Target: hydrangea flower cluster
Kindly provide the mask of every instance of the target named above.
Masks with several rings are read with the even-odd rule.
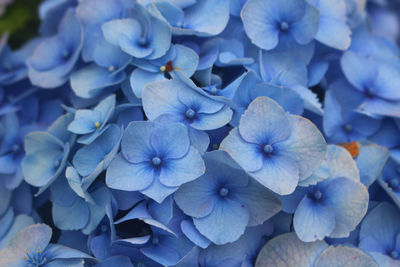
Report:
[[[331,266],[400,267],[400,17],[393,10],[400,8],[396,1],[373,0],[43,0],[39,11],[41,22],[38,36],[17,49],[9,48],[7,35],[1,36],[0,44],[0,266],[96,266],[198,267]]]

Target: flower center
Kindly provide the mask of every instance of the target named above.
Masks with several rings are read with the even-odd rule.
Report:
[[[115,68],[112,64],[111,66],[109,66],[108,70],[110,71],[108,72],[112,72],[116,69]]]
[[[98,129],[99,129],[101,125],[99,121],[96,121],[94,124],[95,128]]]
[[[163,72],[170,72],[174,70],[174,68],[172,62],[173,61],[168,61],[165,65],[160,67],[160,70]]]
[[[219,194],[221,197],[226,197],[229,193],[229,189],[228,189],[224,187],[222,187],[221,189],[220,187]]]
[[[390,256],[395,259],[398,259],[400,256],[400,255],[397,251],[393,250],[394,251],[390,252]]]
[[[37,252],[31,253],[28,252],[30,251],[26,251],[26,256],[25,254],[24,259],[28,262],[28,266],[40,266],[46,263],[46,257],[44,257],[43,252],[41,248],[38,248]]]
[[[280,30],[284,32],[288,30],[289,28],[289,24],[285,21],[281,21],[283,22],[280,22],[279,26]]]
[[[322,198],[322,194],[321,191],[318,190],[314,192],[314,196],[313,194],[315,200],[320,200]]]
[[[348,133],[352,132],[353,130],[353,126],[350,124],[345,124],[344,126],[344,130]]]
[[[263,149],[264,153],[268,155],[272,153],[274,149],[273,148],[271,145],[268,144],[264,146]]]
[[[193,119],[195,117],[196,113],[193,109],[189,108],[185,113],[185,117],[188,119]]]
[[[146,37],[147,36],[141,36],[139,40],[138,41],[139,46],[144,47],[146,47],[148,45],[148,41]]]
[[[399,180],[395,178],[393,178],[389,180],[389,186],[392,188],[397,188],[399,185]]]
[[[161,159],[158,157],[153,157],[152,160],[152,164],[155,166],[159,166],[161,163]]]

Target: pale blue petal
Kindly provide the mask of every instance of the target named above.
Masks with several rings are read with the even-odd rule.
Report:
[[[321,205],[321,203],[316,203],[311,199],[305,196],[298,206],[294,215],[294,228],[299,239],[305,242],[310,242],[318,240],[323,240],[327,236],[332,233],[335,226],[335,215],[332,209],[328,207]]]
[[[276,147],[277,154],[290,158],[295,161],[299,169],[299,179],[302,180],[309,177],[320,164],[323,160],[326,152],[327,147],[324,138],[316,126],[306,119],[302,117],[294,115],[289,115],[289,121],[291,129],[291,134],[288,139],[277,144]]]
[[[120,153],[113,160],[107,169],[106,178],[106,183],[108,187],[115,189],[127,191],[133,191],[142,190],[148,187],[152,184],[153,180],[154,172],[152,168],[149,163],[138,163],[136,164],[128,162]]]
[[[172,187],[179,186],[190,181],[194,180],[204,174],[205,170],[205,166],[203,161],[198,151],[191,146],[188,153],[182,158],[178,159],[168,159],[162,167],[159,179],[162,184]]]
[[[294,266],[313,267],[316,259],[328,245],[323,241],[318,241],[305,243],[298,239],[295,233],[291,231],[291,233],[282,234],[269,241],[261,250],[255,263],[255,267],[274,266],[290,267]]]
[[[317,259],[314,264],[315,267],[334,267],[338,266],[347,267],[359,266],[368,267],[378,267],[377,263],[369,256],[357,248],[345,247],[340,246],[336,247],[331,246],[323,251]]]
[[[214,243],[218,245],[222,245],[237,240],[244,232],[249,220],[249,211],[238,202],[228,199],[223,199],[215,202],[213,211],[208,216],[201,218],[194,218],[194,224],[201,234],[202,234]]]

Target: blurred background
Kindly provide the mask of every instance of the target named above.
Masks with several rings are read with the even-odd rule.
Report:
[[[14,49],[19,47],[26,41],[33,37],[38,35],[38,29],[40,21],[38,14],[38,7],[42,0],[0,0],[0,36],[5,33],[8,32],[10,36],[8,44]]]

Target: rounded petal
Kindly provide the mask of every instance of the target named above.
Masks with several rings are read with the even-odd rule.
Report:
[[[299,171],[298,166],[296,162],[290,158],[277,155],[275,155],[266,159],[265,159],[262,167],[259,171],[248,173],[260,183],[269,189],[278,194],[283,195],[291,194],[295,189],[298,183],[299,179]]]
[[[332,209],[315,202],[306,196],[305,196],[298,206],[294,215],[294,228],[299,239],[305,242],[310,242],[318,240],[323,240],[327,236],[332,233],[335,226],[335,215]]]
[[[35,224],[26,227],[17,233],[3,248],[0,252],[0,266],[16,266],[21,267],[26,266],[26,261],[24,258],[27,252],[32,253],[36,253],[39,248],[44,250],[47,246],[50,241],[52,234],[51,228],[46,225],[42,224]]]
[[[290,158],[295,161],[299,169],[300,180],[307,178],[316,170],[324,158],[327,148],[326,142],[317,127],[308,120],[302,117],[294,115],[289,115],[289,121],[292,131],[288,139],[277,144],[276,149],[278,154]]]
[[[263,165],[263,156],[258,145],[253,144],[247,142],[240,136],[238,128],[234,128],[225,139],[221,142],[220,148],[228,153],[244,170],[252,172],[257,171],[261,169]]]
[[[190,144],[190,140],[188,134],[188,130],[185,125],[178,123],[171,124],[156,124],[156,125],[150,137],[150,142],[152,146],[156,152],[158,156],[164,159],[177,159],[183,157],[188,151]]]
[[[136,121],[129,124],[124,133],[123,137],[121,141],[121,152],[126,160],[132,163],[149,162],[155,155],[154,151],[150,144],[150,139],[154,129],[154,125],[150,122],[140,121]]]
[[[321,192],[326,196],[322,204],[334,210],[335,216],[335,227],[333,231],[330,235],[330,237],[347,237],[350,233],[360,222],[367,212],[369,197],[368,192],[364,185],[360,183],[347,178],[341,178],[329,179],[321,183],[322,188]]]
[[[369,256],[362,251],[356,248],[346,247],[339,246],[337,247],[330,246],[330,247],[323,251],[320,255],[315,262],[314,267],[333,267],[337,266],[348,267],[356,266],[371,267],[378,267],[377,263]]]
[[[90,213],[89,207],[87,203],[82,199],[78,198],[72,206],[63,206],[59,205],[55,202],[53,202],[52,211],[52,217],[55,225],[59,228],[63,230],[79,230],[85,227],[89,221]]]
[[[154,171],[148,163],[140,163],[134,164],[129,162],[119,153],[113,160],[109,166],[107,170],[106,177],[106,183],[108,187],[115,189],[127,191],[135,191],[142,190],[148,187],[152,184],[154,177]]]
[[[194,180],[204,174],[205,170],[205,166],[202,158],[197,150],[190,146],[188,153],[183,157],[179,159],[168,159],[162,167],[159,179],[161,183],[167,186],[174,187],[179,186],[190,181]]]
[[[239,125],[239,132],[245,141],[261,145],[269,144],[271,145],[284,140],[290,136],[290,127],[288,118],[284,110],[273,100],[267,97],[259,97],[250,103],[248,108],[242,116]]]
[[[196,227],[199,231],[202,234],[214,243],[218,245],[222,245],[237,240],[244,232],[249,220],[249,212],[241,203],[228,199],[224,199],[215,202],[213,211],[208,216],[201,218],[194,218],[193,220]]]
[[[269,241],[261,250],[256,260],[255,267],[273,266],[288,267],[296,266],[309,267],[313,267],[316,259],[328,245],[323,241],[307,242],[307,243],[300,241],[294,232],[283,234],[276,237]]]

